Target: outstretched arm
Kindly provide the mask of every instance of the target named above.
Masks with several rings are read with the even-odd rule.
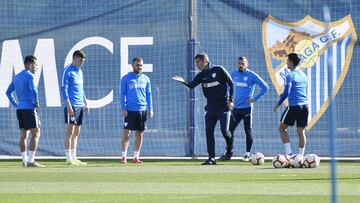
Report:
[[[199,75],[200,74],[196,75],[194,79],[192,79],[194,80],[190,82],[186,82],[182,77],[178,76],[177,75],[172,78],[172,79],[182,83],[183,84],[189,88],[192,88],[190,89],[194,88],[201,83],[201,79]]]

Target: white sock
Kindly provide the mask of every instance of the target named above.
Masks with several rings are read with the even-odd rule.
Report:
[[[27,162],[32,163],[34,163],[35,159],[34,161],[35,157],[35,151],[29,151],[29,161]]]
[[[286,154],[289,154],[287,155],[292,154],[291,146],[290,143],[286,143],[284,144],[285,148]]]
[[[76,149],[69,150],[71,151],[71,156],[72,160],[76,160],[77,158]]]
[[[303,156],[305,151],[305,147],[303,148],[299,148],[299,154]]]
[[[246,152],[245,155],[250,156],[250,152]]]
[[[140,152],[138,151],[134,151],[134,158],[139,158],[139,156]]]
[[[22,161],[23,163],[27,163],[28,161],[26,151],[22,152],[21,153]]]
[[[122,157],[125,157],[126,159],[127,155],[127,151],[122,151]]]
[[[66,149],[65,151],[66,159],[68,160],[72,160],[71,153],[69,149]]]

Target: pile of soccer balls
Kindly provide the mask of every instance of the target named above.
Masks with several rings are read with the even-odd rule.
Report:
[[[309,168],[315,168],[319,166],[320,162],[320,161],[319,157],[315,154],[309,154],[304,157],[302,155],[296,154],[292,156],[291,156],[279,154],[273,157],[272,163],[275,169],[276,168],[304,168],[302,167]]]
[[[319,158],[316,154],[309,154],[304,157],[302,155],[296,154],[292,156],[291,156],[279,154],[274,157],[273,158],[272,163],[275,169],[276,168],[304,168],[302,167],[309,168],[314,168],[318,167],[320,163],[320,159]],[[264,162],[264,155],[260,152],[256,152],[251,155],[251,161],[253,165],[262,165]]]

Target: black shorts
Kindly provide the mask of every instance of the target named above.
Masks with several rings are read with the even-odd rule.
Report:
[[[135,130],[144,131],[146,127],[145,124],[145,123],[147,119],[147,112],[146,110],[144,111],[128,111],[128,115],[124,118],[124,129]]]
[[[232,112],[232,116],[230,122],[230,126],[229,130],[233,132],[240,122],[241,122],[242,119],[244,123],[244,129],[247,130],[251,130],[252,128],[252,111],[251,107],[249,108],[234,108]]]
[[[41,124],[40,120],[39,115],[38,109],[17,109],[17,111],[16,111],[19,124],[19,128],[22,129],[28,130],[34,128],[39,128]]]
[[[288,106],[285,110],[281,117],[281,123],[283,123],[289,126],[293,126],[296,120],[297,126],[298,127],[306,127],[308,123],[308,113],[309,115],[308,106],[306,105],[301,105],[297,106]]]
[[[67,111],[67,108],[64,108],[65,122],[65,124],[69,124],[80,125],[82,124],[84,111],[84,107],[74,107],[73,105],[74,116],[72,117],[71,118]]]

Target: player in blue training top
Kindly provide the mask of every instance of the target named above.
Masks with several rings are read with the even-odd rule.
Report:
[[[25,69],[16,75],[13,80],[10,84],[6,92],[6,94],[12,105],[17,108],[17,112],[16,110],[21,135],[19,144],[23,163],[23,167],[44,167],[44,166],[35,161],[35,155],[38,145],[40,137],[40,124],[39,113],[38,109],[39,105],[37,85],[35,83],[34,79],[34,75],[37,69],[37,60],[35,56],[29,55],[26,56],[24,61]],[[32,135],[30,142],[30,147],[29,156],[27,159],[27,140],[29,130]],[[18,100],[17,102],[13,94],[14,90],[17,96]]]
[[[142,144],[144,131],[146,128],[145,123],[147,119],[153,117],[153,110],[152,101],[151,86],[149,77],[142,73],[143,59],[139,57],[135,57],[132,61],[132,65],[133,71],[129,73],[122,77],[120,85],[120,103],[122,111],[122,115],[124,116],[124,123],[123,136],[121,141],[122,153],[121,163],[126,165],[127,161],[127,151],[129,144],[129,137],[132,130],[136,131],[135,134],[135,142],[133,163],[139,164],[143,163],[139,158],[139,156]]]
[[[299,154],[304,155],[305,148],[306,144],[305,127],[307,126],[308,118],[308,111],[307,82],[307,78],[304,72],[295,68],[301,61],[298,55],[294,53],[288,54],[287,65],[289,70],[290,68],[290,73],[287,74],[285,78],[285,85],[283,93],[280,96],[278,101],[273,108],[275,112],[287,97],[289,105],[285,110],[281,117],[281,122],[279,128],[280,133],[283,144],[284,143],[286,154],[292,155],[289,136],[287,130],[287,126],[293,126],[296,120],[297,126],[297,132],[299,139]]]
[[[230,125],[229,129],[231,133],[231,142],[223,156],[220,157],[219,160],[230,160],[233,154],[233,148],[234,136],[235,138],[234,131],[242,119],[244,123],[244,128],[246,136],[246,151],[243,160],[248,162],[250,158],[250,152],[252,145],[253,141],[252,130],[252,109],[253,103],[259,99],[268,91],[269,87],[263,79],[257,74],[253,71],[248,69],[248,62],[247,57],[243,56],[238,58],[238,69],[233,71],[231,74],[231,76],[234,82],[234,100],[235,106],[232,112],[232,116],[230,120]],[[257,96],[253,96],[255,89],[256,84],[262,89],[255,95]]]
[[[230,111],[234,107],[233,100],[233,81],[227,71],[222,66],[210,64],[208,55],[205,53],[195,55],[195,62],[200,71],[191,82],[186,82],[181,76],[174,76],[173,79],[182,83],[188,87],[193,88],[200,84],[202,84],[203,93],[207,100],[207,104],[205,107],[205,121],[207,149],[209,157],[202,165],[216,165],[215,154],[215,146],[214,129],[218,120],[220,121],[221,131],[228,146],[230,145],[231,139],[231,134],[229,130],[230,116]]]
[[[82,65],[84,64],[86,55],[83,51],[77,50],[73,53],[72,63],[65,68],[62,77],[62,81],[61,90],[64,102],[65,102],[64,110],[66,129],[64,140],[64,145],[67,165],[86,165],[86,163],[78,160],[76,155],[77,149],[78,137],[80,133],[81,127],[83,120],[84,113],[88,112],[88,109],[85,95],[83,85],[83,78]]]

